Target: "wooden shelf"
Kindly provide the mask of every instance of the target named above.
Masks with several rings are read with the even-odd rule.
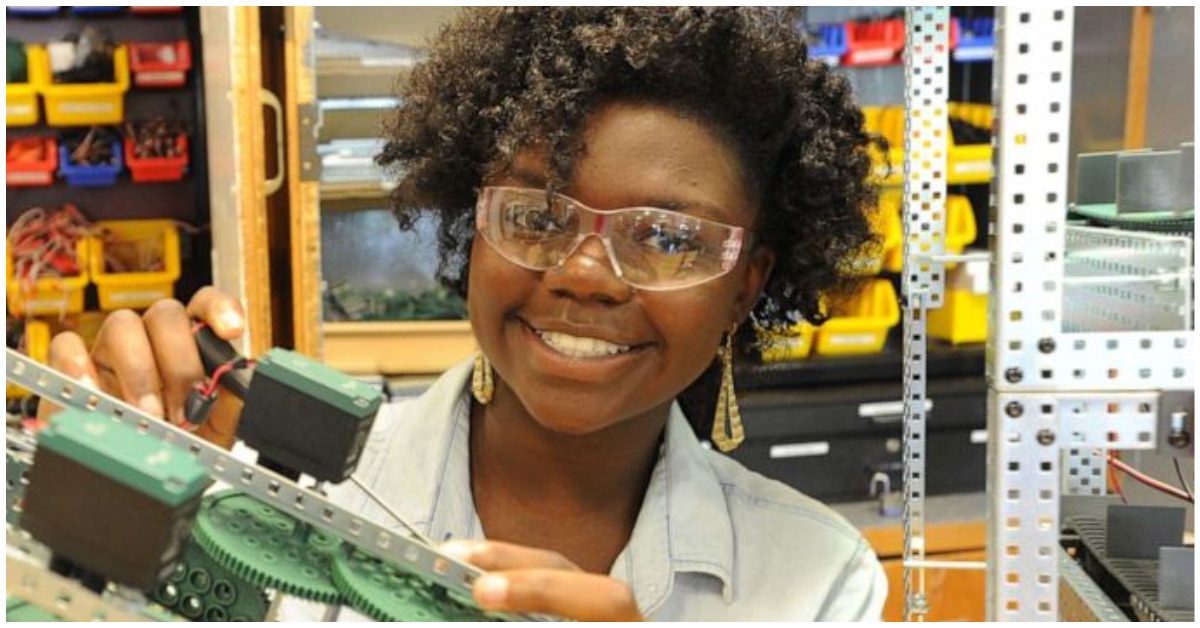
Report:
[[[328,322],[323,325],[324,343],[324,361],[332,368],[356,375],[371,374],[425,374],[440,373],[472,354],[477,347],[468,321],[399,321],[395,322]]]
[[[322,201],[371,200],[387,199],[392,185],[381,181],[375,184],[368,182],[338,182],[332,183],[323,181],[320,185],[320,197]]]

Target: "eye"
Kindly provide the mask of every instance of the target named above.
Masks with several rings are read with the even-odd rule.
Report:
[[[694,233],[685,226],[679,227],[674,227],[658,224],[649,224],[636,234],[635,241],[657,253],[672,255],[690,253],[698,253],[704,251],[704,246],[698,234]]]
[[[522,204],[513,204],[506,207],[505,212],[505,219],[514,228],[524,232],[549,236],[560,234],[566,229],[562,219],[544,205]]]

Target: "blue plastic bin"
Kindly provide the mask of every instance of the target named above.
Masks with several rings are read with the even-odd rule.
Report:
[[[811,58],[816,58],[832,66],[839,65],[841,58],[847,51],[846,32],[845,24],[841,23],[816,24],[817,38],[809,43],[809,53]]]
[[[959,34],[956,48],[953,52],[954,60],[961,62],[989,61],[993,59],[995,46],[994,27],[994,17],[977,17],[968,19],[954,18],[958,23]]]
[[[113,143],[113,163],[106,165],[83,165],[74,163],[69,160],[69,151],[64,142],[59,145],[59,171],[66,180],[69,185],[77,187],[106,187],[115,185],[117,179],[124,166],[122,146],[119,141]]]
[[[57,6],[10,6],[5,8],[8,13],[18,16],[33,17],[40,17],[56,15],[60,12],[61,7]]]
[[[113,14],[123,11],[126,7],[118,6],[73,6],[70,9],[73,14],[84,16],[94,16]]]

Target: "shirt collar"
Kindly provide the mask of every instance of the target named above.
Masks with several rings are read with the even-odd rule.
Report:
[[[733,600],[733,527],[721,485],[681,408],[675,402],[670,409],[664,441],[630,540],[613,565],[610,575],[629,583],[644,615],[656,609],[669,596],[676,572],[706,573],[720,580],[725,601]],[[382,457],[391,463],[380,467],[371,482],[399,512],[436,543],[452,538],[482,538],[483,530],[474,507],[469,474],[469,421],[472,360],[451,368],[405,411],[402,420],[418,422],[398,430],[407,442],[384,442],[389,454]]]
[[[676,573],[691,572],[711,575],[720,581],[726,602],[733,599],[733,528],[721,484],[705,459],[706,455],[678,404],[672,405],[658,462],[655,467],[630,542],[614,564],[612,575],[629,583],[644,615],[653,612],[669,595]]]

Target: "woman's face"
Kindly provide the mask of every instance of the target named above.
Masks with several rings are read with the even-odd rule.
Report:
[[[665,413],[669,403],[711,363],[723,334],[747,315],[764,284],[773,258],[764,248],[751,253],[746,246],[732,272],[691,288],[666,291],[637,290],[617,276],[600,239],[589,236],[560,266],[544,271],[528,270],[502,257],[479,235],[472,248],[468,306],[472,326],[481,349],[492,361],[497,377],[497,395],[515,394],[537,423],[550,430],[570,434],[591,434],[650,413]],[[743,228],[749,232],[757,218],[757,203],[735,152],[703,124],[659,105],[612,103],[591,114],[584,136],[585,148],[563,194],[600,211],[639,206],[665,208]],[[519,153],[511,169],[486,181],[486,185],[544,189],[547,178],[546,154],[529,150]]]

